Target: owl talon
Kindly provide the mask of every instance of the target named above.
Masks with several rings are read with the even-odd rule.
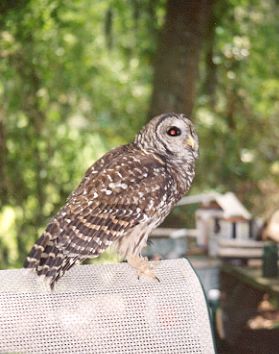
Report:
[[[153,265],[148,263],[148,261],[147,257],[128,256],[127,259],[127,260],[130,265],[131,266],[137,270],[137,275],[138,281],[142,275],[144,275],[160,282],[159,278],[154,274],[153,270],[154,266]]]

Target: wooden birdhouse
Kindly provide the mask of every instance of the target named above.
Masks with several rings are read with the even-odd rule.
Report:
[[[183,205],[188,204],[199,203],[200,205],[195,214],[196,220],[196,231],[197,243],[199,247],[204,248],[205,251],[208,250],[209,255],[214,256],[218,255],[218,246],[221,240],[227,241],[231,240],[246,241],[251,239],[253,235],[252,222],[251,223],[252,217],[250,213],[239,200],[234,193],[230,192],[223,194],[214,192],[204,194],[196,195],[183,198],[179,204]]]
[[[198,234],[197,242],[201,246],[206,248],[207,246],[209,255],[214,256],[218,255],[218,245],[221,240],[248,240],[252,238],[252,230],[251,215],[235,195],[234,193],[229,192],[225,194],[212,194],[206,202],[202,202],[200,207],[196,212],[196,219]]]

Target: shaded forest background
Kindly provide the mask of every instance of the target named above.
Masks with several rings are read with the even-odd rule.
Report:
[[[138,130],[152,115],[166,111],[183,111],[193,118],[200,138],[201,152],[196,179],[191,194],[211,190],[234,191],[256,215],[267,215],[279,205],[279,64],[279,2],[275,0],[225,0],[180,1],[176,0],[95,0],[1,0],[0,5],[0,243],[0,268],[21,266],[27,252],[49,219],[63,204],[67,196],[78,183],[88,166],[110,148],[130,141]]]

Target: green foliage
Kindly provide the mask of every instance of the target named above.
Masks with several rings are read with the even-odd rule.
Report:
[[[253,211],[260,214],[277,206],[275,202],[269,198],[276,193],[277,205],[279,200],[278,188],[279,178],[278,160],[279,152],[278,140],[279,134],[278,116],[279,112],[279,68],[277,64],[279,54],[278,35],[279,25],[278,21],[279,9],[278,4],[274,1],[244,1],[231,0],[217,3],[216,12],[215,34],[213,48],[214,91],[208,95],[201,86],[196,113],[200,129],[201,145],[209,148],[201,150],[201,172],[206,171],[206,179],[203,173],[200,174],[199,187],[218,189],[222,191],[230,189],[236,192]],[[203,65],[202,74],[206,76],[208,68]],[[267,191],[266,185],[269,185],[272,190]]]
[[[0,231],[0,263],[2,267],[21,265],[26,253],[51,215],[63,204],[67,196],[77,184],[87,168],[110,147],[130,141],[136,131],[146,119],[145,114],[150,86],[151,69],[150,65],[160,21],[163,15],[163,6],[158,2],[88,1],[29,0],[23,1],[3,2],[1,6],[2,14],[0,21],[0,99],[3,104],[0,111],[1,132],[0,159],[1,220]],[[112,13],[109,25],[104,26],[108,12]]]

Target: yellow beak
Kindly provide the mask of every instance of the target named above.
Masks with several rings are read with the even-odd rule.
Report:
[[[190,146],[194,151],[195,147],[195,141],[191,135],[187,138],[186,143],[186,145]]]

